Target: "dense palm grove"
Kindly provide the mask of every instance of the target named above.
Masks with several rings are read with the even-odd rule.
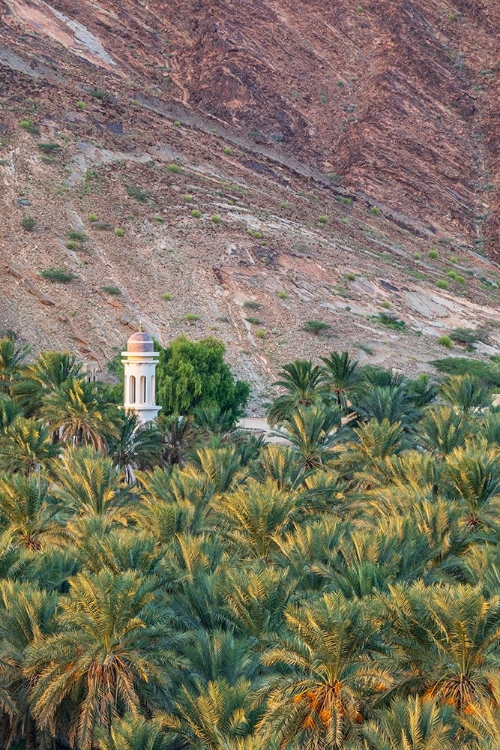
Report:
[[[470,376],[452,376],[436,384],[425,376],[413,381],[388,371],[356,365],[347,355],[334,352],[318,366],[300,359],[284,367],[267,416],[285,442],[270,445],[234,429],[233,419],[215,406],[198,408],[191,416],[161,416],[155,426],[141,427],[113,404],[109,388],[86,383],[76,360],[66,353],[46,352],[30,363],[13,336],[0,340],[0,748],[106,750],[260,750],[297,749],[422,750],[456,748],[495,749],[500,735],[500,557],[498,545],[500,498],[500,415],[486,386]]]

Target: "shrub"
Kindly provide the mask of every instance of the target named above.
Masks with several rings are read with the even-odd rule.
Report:
[[[449,335],[443,335],[437,339],[437,344],[449,349],[453,348],[453,342]]]
[[[284,209],[288,208],[288,206],[287,202],[280,202],[280,206],[279,204],[280,209]]]
[[[174,298],[173,297],[172,293],[166,292],[162,294],[162,299],[166,301],[170,301]]]
[[[106,293],[114,296],[118,296],[122,294],[122,293],[121,289],[115,286],[110,286],[106,285],[101,287],[101,290]]]
[[[257,338],[262,339],[260,340],[265,339],[266,335],[266,331],[263,329],[258,329],[256,333]]]
[[[146,190],[132,186],[126,186],[126,192],[128,196],[133,198],[142,203],[147,203],[151,198],[151,193]]]
[[[85,242],[87,240],[87,236],[82,232],[77,230],[72,230],[68,231],[67,236],[69,240],[73,240],[81,243]]]
[[[453,375],[464,375],[468,374],[478,378],[484,382],[488,387],[495,388],[500,388],[500,369],[497,365],[482,361],[464,357],[450,357],[431,361],[431,363],[438,371]]]
[[[213,214],[211,217],[211,221],[216,224],[218,224],[221,222],[221,218],[220,215],[217,214]]]
[[[259,239],[263,236],[261,231],[254,231],[253,233],[253,237]]]
[[[375,216],[380,216],[381,212],[380,209],[374,206],[371,209],[371,214]]]
[[[394,313],[388,313],[382,312],[374,318],[382,324],[392,329],[397,330],[402,330],[406,328],[406,322],[398,318]]]
[[[76,105],[77,109],[82,110],[84,110],[86,107],[86,103],[80,100],[76,102]]]
[[[261,325],[264,323],[261,320],[253,317],[246,317],[245,320],[251,324],[256,325]]]
[[[156,215],[155,214],[152,218],[153,221],[160,223],[164,223],[165,221],[165,220],[162,216]]]
[[[454,270],[450,270],[446,272],[446,275],[450,278],[454,280],[456,280],[457,276],[457,274]]]
[[[318,335],[331,329],[331,325],[327,323],[320,321],[314,320],[306,321],[302,327],[302,330],[313,334]]]
[[[52,267],[42,270],[40,274],[43,278],[50,281],[54,283],[68,283],[75,279],[76,275],[59,268]]]
[[[287,297],[287,296],[286,292],[282,291],[279,291],[277,295],[279,299],[286,299]]]
[[[131,100],[131,104],[134,106],[138,106],[139,104],[139,100],[135,98]]]
[[[188,203],[192,202],[193,198],[194,197],[190,194],[185,194],[184,197],[184,201]]]
[[[118,237],[123,237],[125,232],[124,233],[124,229],[120,227],[116,227],[114,231],[114,234]]]
[[[432,259],[436,259],[439,257],[439,253],[435,249],[431,249],[428,253],[428,257]]]
[[[172,163],[167,166],[167,171],[174,174],[177,174],[181,172],[181,168],[178,164]]]
[[[340,199],[340,203],[345,206],[350,207],[353,205],[353,201],[351,198],[347,197],[341,197]]]
[[[113,229],[112,225],[108,222],[104,221],[94,221],[93,224],[93,228],[100,231],[109,231]]]
[[[75,250],[79,248],[80,246],[78,242],[73,240],[68,240],[66,243],[66,248],[70,250]]]
[[[95,98],[101,101],[102,101],[106,100],[109,96],[108,92],[102,89],[94,87],[91,87],[88,91],[89,94]]]
[[[457,274],[456,273],[455,278],[456,283],[463,284],[465,283],[465,278],[462,276]]]
[[[224,148],[224,153],[227,155],[232,155],[233,153],[233,149],[231,147],[228,147]]]
[[[453,342],[470,345],[481,341],[486,344],[488,340],[488,331],[483,328],[472,329],[464,328],[456,328],[450,332],[450,336]]]
[[[421,259],[421,253],[417,251],[413,255],[414,259],[417,260]]]
[[[175,120],[173,124],[176,127],[180,127],[182,123],[181,122],[180,120]]]
[[[189,322],[194,322],[199,320],[199,315],[191,313],[187,313],[186,315],[185,313],[184,319]]]
[[[52,154],[61,150],[61,145],[54,143],[37,143],[37,148],[45,154]]]
[[[39,127],[31,122],[31,120],[26,120],[24,119],[19,122],[19,126],[24,130],[34,135],[39,135],[40,133]]]
[[[385,300],[383,302],[382,300],[381,306],[385,309],[390,309],[390,305],[389,301]]]
[[[248,309],[255,310],[261,309],[263,306],[262,304],[256,301],[248,300],[250,301],[246,301],[243,303],[243,307]]]
[[[448,290],[449,288],[449,282],[444,279],[439,279],[437,282],[438,289],[439,288],[444,290]]]
[[[356,275],[353,273],[351,272],[346,274],[346,279],[349,281],[353,281],[356,279]]]
[[[32,217],[24,217],[21,221],[21,226],[25,231],[30,232],[34,231],[36,228],[37,223],[35,219]]]
[[[96,222],[97,220],[97,215],[94,213],[89,213],[88,216],[88,220],[91,222]]]
[[[321,225],[325,225],[328,221],[328,216],[324,215],[320,215],[318,218],[318,223]]]
[[[200,213],[202,212],[197,209],[193,209],[191,212],[191,216],[194,218],[198,219],[200,218],[202,214]]]
[[[457,262],[457,260],[456,256],[450,256],[449,261],[449,262],[453,264]]]

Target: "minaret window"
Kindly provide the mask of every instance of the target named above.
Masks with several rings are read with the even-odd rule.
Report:
[[[129,389],[129,403],[134,404],[136,401],[136,379],[134,375],[130,376]]]
[[[145,405],[146,401],[146,378],[145,376],[141,376],[140,381],[140,403]]]

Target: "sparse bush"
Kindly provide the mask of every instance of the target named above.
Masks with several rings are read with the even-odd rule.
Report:
[[[258,329],[256,333],[257,338],[262,339],[260,340],[265,339],[266,335],[266,331],[263,329]]]
[[[114,228],[112,226],[109,222],[103,221],[94,221],[93,224],[93,228],[100,231],[110,231]]]
[[[106,285],[101,287],[101,290],[106,293],[114,296],[118,296],[122,294],[122,293],[121,289],[115,286],[110,286]]]
[[[350,207],[352,207],[353,203],[353,201],[351,198],[347,197],[341,197],[340,199],[340,203],[345,206]]]
[[[375,320],[388,327],[395,330],[404,330],[406,327],[406,322],[398,318],[394,313],[389,313],[381,312],[375,318]]]
[[[371,209],[371,214],[375,216],[380,216],[381,212],[379,208],[375,206],[374,205]]]
[[[181,122],[180,120],[175,120],[173,124],[176,127],[180,127],[182,123]]]
[[[432,259],[437,259],[439,256],[438,250],[432,249],[428,252],[428,257]]]
[[[95,213],[89,213],[88,216],[88,220],[91,222],[96,222],[98,217],[97,216]]]
[[[462,357],[449,357],[432,361],[430,364],[434,366],[438,371],[453,375],[470,375],[478,378],[484,382],[487,386],[496,389],[500,388],[500,366],[483,361]]]
[[[87,90],[89,94],[100,101],[105,101],[110,96],[107,91],[104,90],[99,88],[93,87]]]
[[[486,343],[488,342],[488,331],[484,328],[471,329],[458,327],[450,332],[450,337],[454,342],[469,345],[475,344],[479,341]]]
[[[415,260],[417,260],[421,259],[421,253],[417,251],[418,252],[414,252],[413,256]]]
[[[61,146],[56,143],[37,143],[37,148],[45,154],[53,154],[61,150]]]
[[[457,260],[456,256],[450,256],[449,261],[449,262],[453,264],[457,262]]]
[[[444,279],[439,279],[437,282],[437,287],[444,290],[448,290],[449,288],[449,282]]]
[[[390,309],[391,305],[390,305],[389,301],[385,300],[383,302],[382,300],[381,306],[385,309]]]
[[[82,110],[84,110],[86,107],[86,103],[80,100],[76,102],[76,105],[77,109]]]
[[[328,216],[324,215],[320,215],[318,218],[318,223],[323,226],[328,222]]]
[[[76,241],[82,243],[87,241],[87,236],[83,232],[76,230],[70,230],[67,234],[68,239]]]
[[[244,319],[248,322],[253,325],[261,325],[264,323],[261,320],[254,317],[247,317]]]
[[[167,166],[167,171],[173,174],[177,174],[181,172],[181,168],[178,164],[172,163]]]
[[[36,228],[37,224],[36,220],[32,217],[24,217],[21,221],[21,226],[25,231],[29,232],[33,232]]]
[[[346,279],[349,281],[353,281],[356,279],[356,275],[354,273],[350,272],[346,274]]]
[[[165,220],[162,216],[156,215],[155,214],[152,218],[153,221],[160,223],[164,223],[165,221]]]
[[[146,203],[150,201],[151,197],[151,193],[146,190],[132,186],[126,186],[126,192],[128,196],[133,198],[142,203]]]
[[[50,267],[41,271],[40,275],[45,279],[50,281],[54,283],[68,283],[75,279],[76,275],[59,268],[54,267]]]
[[[200,213],[202,212],[197,209],[193,209],[191,212],[191,216],[194,218],[198,219],[200,218],[202,214]]]
[[[261,231],[254,231],[253,233],[253,237],[257,239],[259,239],[263,236]]]
[[[139,100],[135,98],[131,100],[131,104],[134,106],[138,106],[139,104]]]
[[[78,242],[73,240],[68,240],[66,243],[66,248],[70,250],[75,250],[79,248],[80,246]]]
[[[24,119],[19,122],[19,126],[24,130],[34,135],[40,135],[40,131],[39,127],[31,122],[31,120],[26,120]]]
[[[190,194],[185,194],[184,197],[184,201],[188,203],[192,202],[193,198],[194,197]]]
[[[124,233],[124,229],[120,227],[116,227],[114,231],[114,234],[118,237],[123,237],[125,232]]]
[[[279,291],[277,295],[279,299],[286,299],[287,297],[287,296],[286,292],[282,291]]]
[[[167,292],[166,292],[162,294],[162,299],[166,301],[170,301],[173,299],[173,295],[171,293]]]
[[[221,222],[221,218],[220,215],[217,214],[213,214],[211,217],[211,221],[216,224],[218,224]]]
[[[309,320],[311,321],[306,321],[302,327],[302,330],[315,335],[319,335],[331,329],[331,325],[327,323],[321,321],[315,320]]]
[[[227,155],[232,155],[233,153],[233,149],[230,147],[225,147],[224,149],[224,153]]]
[[[188,322],[194,322],[200,320],[199,315],[191,313],[187,313],[186,315],[185,313],[184,319]]]
[[[453,348],[453,342],[449,335],[443,335],[437,339],[437,344],[449,349]]]
[[[256,301],[249,300],[244,302],[243,305],[244,308],[254,310],[262,309],[263,305],[260,303]]]

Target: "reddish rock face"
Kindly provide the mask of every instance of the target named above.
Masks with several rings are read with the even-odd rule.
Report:
[[[87,0],[61,0],[43,10],[30,0],[11,0],[3,18],[11,34],[3,43],[26,59],[39,78],[56,77],[82,82],[110,81],[117,92],[127,82],[142,92],[154,85],[161,100],[181,102],[200,113],[209,113],[242,135],[306,161],[322,172],[337,176],[344,186],[367,193],[371,198],[441,231],[456,229],[485,241],[491,255],[497,251],[489,236],[498,234],[499,141],[498,132],[500,5],[480,0],[404,0],[369,0],[358,5],[349,0],[295,2],[290,0],[240,2],[235,0],[163,0],[142,4],[124,0],[119,7],[105,0],[97,6]],[[116,111],[105,127],[113,128]]]

